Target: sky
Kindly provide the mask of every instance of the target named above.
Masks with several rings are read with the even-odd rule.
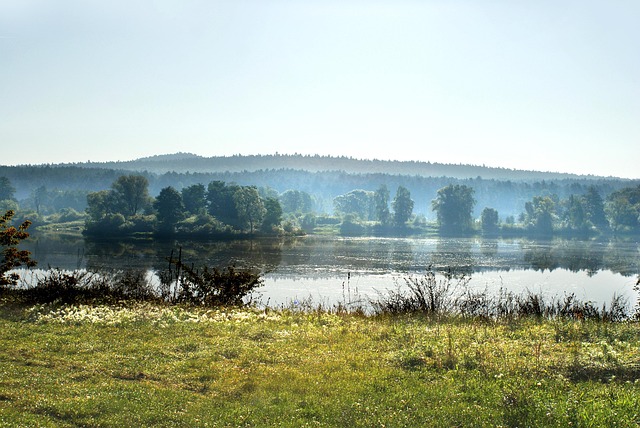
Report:
[[[56,0],[0,0],[0,161],[2,165],[124,160],[159,154],[187,152],[205,156],[244,154],[321,154],[370,159],[426,161],[633,178],[640,178],[640,2],[636,0],[588,1],[558,0],[367,0],[186,0],[128,1]]]

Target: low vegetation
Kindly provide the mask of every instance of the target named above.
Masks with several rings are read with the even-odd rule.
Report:
[[[422,313],[370,316],[322,311],[235,309],[210,309],[147,303],[18,305],[4,300],[0,309],[1,347],[0,426],[470,426],[636,426],[640,421],[640,334],[637,323],[524,317],[496,321]]]

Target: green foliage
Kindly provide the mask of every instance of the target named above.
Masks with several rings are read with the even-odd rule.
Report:
[[[570,231],[579,232],[587,231],[592,225],[588,220],[584,199],[575,195],[571,195],[564,203],[564,227],[570,230]]]
[[[302,229],[306,232],[310,233],[314,230],[317,225],[317,216],[312,213],[308,213],[304,215],[300,221],[300,225]]]
[[[11,211],[16,212],[19,210],[19,206],[17,202],[14,200],[8,199],[4,199],[6,200],[0,200],[0,212],[4,212]]]
[[[413,212],[414,202],[411,198],[411,195],[408,189],[402,186],[399,186],[396,192],[396,194],[392,203],[394,224],[399,227],[403,227],[410,218]]]
[[[608,223],[605,212],[603,199],[597,189],[593,186],[589,186],[587,192],[584,196],[583,206],[586,212],[586,216],[588,221],[599,229],[604,230],[608,227]]]
[[[344,217],[339,229],[341,235],[346,236],[360,236],[365,234],[366,229],[358,220],[357,216],[353,214],[346,214]]]
[[[472,227],[472,216],[473,208],[476,202],[473,188],[463,185],[451,185],[443,187],[437,191],[436,199],[432,201],[432,208],[437,214],[437,220],[442,231],[449,232],[468,232]]]
[[[101,216],[98,220],[94,220],[91,216],[85,221],[85,232],[94,235],[102,235],[111,236],[121,234],[124,228],[126,221],[125,217],[119,213],[116,214],[110,213]]]
[[[614,231],[632,231],[640,229],[640,186],[633,188],[625,188],[611,194],[607,199],[605,210],[608,216],[611,227]]]
[[[208,213],[222,222],[233,226],[237,226],[238,220],[238,211],[233,196],[240,186],[235,185],[228,185],[221,181],[213,181],[208,184],[207,193]]]
[[[391,216],[389,208],[390,193],[386,185],[382,184],[376,191],[374,195],[374,200],[376,216],[378,221],[383,225],[388,225],[391,221]]]
[[[195,184],[190,186],[189,186],[182,189],[182,198],[184,206],[187,212],[193,214],[197,214],[206,209],[206,190],[204,184]]]
[[[262,222],[266,211],[262,200],[255,186],[243,186],[237,188],[233,195],[233,203],[235,204],[237,215],[237,221],[241,228],[245,228],[248,224],[250,233],[253,234],[255,226],[260,225]]]
[[[177,223],[184,218],[184,212],[185,210],[181,194],[172,187],[170,186],[162,190],[152,205],[157,212],[158,230],[161,233],[173,234]]]
[[[0,201],[5,200],[13,200],[15,193],[16,189],[8,178],[4,176],[0,176]]]
[[[272,232],[277,229],[280,225],[282,221],[283,210],[278,199],[271,197],[267,197],[264,201],[265,212],[261,227],[262,231],[267,232]]]
[[[485,207],[481,214],[481,228],[484,233],[493,233],[497,232],[498,228],[499,218],[498,211],[492,208]]]
[[[94,272],[82,270],[74,271],[65,271],[58,269],[50,269],[44,273],[38,276],[35,286],[18,290],[14,290],[13,294],[24,304],[49,304],[53,302],[71,304],[91,304],[141,301],[159,302],[159,298],[147,279],[145,270],[129,270],[110,272]]]
[[[64,208],[57,213],[51,217],[49,221],[54,221],[60,223],[66,223],[73,222],[85,219],[85,214],[79,212],[72,208]]]
[[[112,185],[113,199],[112,203],[117,207],[115,211],[120,213],[127,217],[135,215],[143,211],[150,205],[151,201],[148,191],[149,182],[146,177],[139,175],[120,176]]]
[[[333,201],[334,205],[334,210],[337,214],[344,215],[351,214],[356,216],[362,220],[371,220],[374,218],[375,206],[373,200],[373,192],[357,189],[342,195],[335,197]]]
[[[205,212],[185,219],[177,224],[176,231],[178,234],[202,237],[232,234],[233,231],[230,225],[226,225],[209,214]]]
[[[244,270],[237,270],[234,265],[223,269],[204,267],[198,270],[192,265],[182,262],[181,250],[177,258],[169,257],[170,268],[168,272],[164,272],[161,276],[165,282],[175,279],[173,287],[175,291],[173,301],[177,303],[185,303],[193,305],[213,307],[222,306],[241,306],[245,304],[243,300],[256,288],[263,284],[259,274]]]
[[[314,202],[312,196],[308,193],[303,191],[290,189],[284,192],[278,197],[281,204],[283,213],[308,213],[313,211],[314,207]]]
[[[558,199],[547,196],[535,196],[532,201],[525,204],[527,227],[534,232],[543,235],[551,235],[553,232],[553,228],[556,218],[556,203],[554,199]]]
[[[34,267],[37,263],[30,258],[31,252],[24,250],[19,250],[17,247],[21,241],[29,237],[27,230],[31,224],[28,220],[25,221],[17,227],[11,226],[11,221],[15,213],[12,211],[7,211],[0,219],[0,247],[2,247],[2,258],[0,262],[0,286],[15,285],[19,279],[17,274],[8,272],[21,266]]]

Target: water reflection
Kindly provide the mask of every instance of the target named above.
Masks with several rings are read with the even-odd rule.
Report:
[[[640,251],[637,242],[557,239],[546,241],[467,238],[463,239],[448,238],[418,239],[394,238],[349,238],[312,236],[294,239],[265,239],[220,241],[130,240],[126,241],[90,240],[76,236],[36,235],[23,246],[32,252],[40,267],[59,267],[65,269],[120,269],[135,268],[159,270],[167,266],[166,258],[181,247],[183,260],[198,265],[251,267],[277,275],[296,275],[301,278],[344,277],[349,273],[374,274],[422,272],[430,266],[437,270],[453,268],[460,273],[471,274],[482,272],[520,269],[544,272],[565,269],[571,272],[586,272],[590,277],[603,270],[626,276],[636,276],[640,271]]]

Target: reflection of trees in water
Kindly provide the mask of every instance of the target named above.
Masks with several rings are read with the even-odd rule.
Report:
[[[391,241],[391,245],[387,248],[388,255],[390,253],[391,265],[388,270],[397,271],[408,271],[414,269],[416,263],[413,248],[410,241],[402,239],[403,240],[395,240]]]
[[[640,272],[640,247],[635,243],[623,243],[612,241],[607,244],[603,253],[604,265],[614,272],[622,274],[624,276],[629,276],[638,275]]]
[[[44,234],[34,233],[29,239],[21,243],[21,248],[31,252],[32,259],[37,261],[39,268],[47,268],[48,266],[70,270],[83,268],[85,253],[85,243],[83,237],[76,235],[49,233]]]
[[[86,268],[93,271],[108,270],[137,269],[150,269],[155,258],[156,252],[154,248],[154,242],[150,240],[127,240],[123,241],[107,240],[94,240],[88,239],[85,241],[86,251]]]
[[[573,272],[584,271],[590,276],[604,269],[627,276],[636,275],[640,270],[640,264],[637,247],[634,252],[630,246],[612,242],[573,240],[555,240],[546,242],[526,241],[522,242],[523,259],[532,269],[553,271],[559,267]]]
[[[254,240],[207,241],[175,241],[172,249],[162,254],[158,254],[156,258],[160,263],[160,268],[167,268],[166,259],[173,251],[176,258],[178,250],[182,248],[182,259],[184,263],[191,263],[197,267],[205,265],[211,267],[222,268],[233,265],[240,268],[250,268],[265,272],[272,270],[281,264],[282,256],[283,241],[271,239],[256,239]]]
[[[476,261],[472,254],[472,241],[468,239],[438,239],[436,247],[436,251],[431,254],[431,263],[435,270],[447,269],[451,269],[454,274],[460,274],[471,275],[476,265]]]
[[[490,258],[495,258],[498,253],[498,241],[495,239],[482,239],[480,242],[480,252],[483,257]]]
[[[537,270],[546,270],[553,271],[559,267],[559,259],[554,252],[555,251],[553,247],[536,243],[523,244],[523,259],[525,263],[529,264],[532,269]]]
[[[224,267],[233,264],[240,268],[250,267],[264,272],[279,271],[294,275],[315,277],[361,271],[374,273],[417,272],[432,266],[438,270],[452,268],[461,273],[516,268],[543,270],[567,269],[573,272],[584,271],[591,275],[601,270],[607,270],[627,276],[636,276],[640,271],[640,253],[637,243],[624,241],[570,240],[557,239],[550,241],[518,240],[511,242],[507,240],[439,239],[346,239],[331,237],[314,237],[278,239],[270,238],[250,240],[203,241],[150,240],[91,240],[76,236],[45,234],[32,236],[23,247],[33,253],[41,268],[54,267],[73,270],[83,267],[92,270],[151,269],[158,270],[167,269],[166,257],[182,248],[183,261],[198,266]]]
[[[327,242],[331,249],[321,246],[312,249],[319,265],[334,267],[338,270],[357,271],[374,271],[378,272],[407,271],[415,268],[413,247],[410,240],[402,239],[342,239]]]

